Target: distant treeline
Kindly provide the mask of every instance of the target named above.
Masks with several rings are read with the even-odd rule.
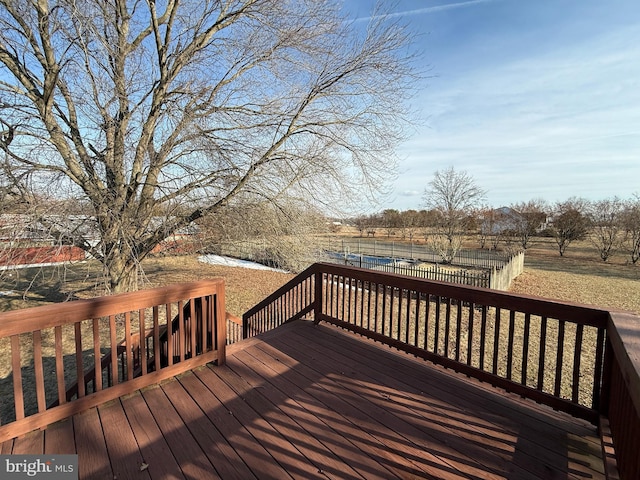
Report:
[[[411,240],[423,239],[428,242],[440,233],[445,222],[453,215],[465,216],[463,231],[456,232],[462,235],[478,235],[479,247],[496,249],[502,245],[524,249],[530,247],[533,237],[545,236],[554,238],[561,256],[574,240],[587,240],[593,245],[601,260],[606,261],[615,253],[627,255],[632,264],[636,264],[640,258],[640,195],[636,194],[633,198],[625,200],[617,197],[594,201],[574,197],[564,201],[551,204],[542,200],[534,200],[499,208],[479,207],[472,212],[454,212],[435,209],[407,210],[386,209],[380,212],[351,218],[347,221],[359,230],[360,236],[377,237],[393,237]]]

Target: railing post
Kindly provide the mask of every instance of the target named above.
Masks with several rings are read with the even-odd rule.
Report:
[[[320,316],[322,312],[323,294],[323,273],[321,269],[316,269],[314,276],[314,301],[313,299],[314,307],[314,324],[318,324],[320,321]]]
[[[225,288],[220,288],[214,296],[216,298],[215,307],[215,312],[213,312],[213,308],[211,308],[211,312],[214,316],[212,323],[215,323],[217,335],[217,343],[216,347],[217,351],[217,365],[222,367],[226,362],[226,341],[227,337],[226,318],[225,295]],[[244,321],[243,323],[243,331],[244,329]]]
[[[248,337],[248,329],[249,317],[245,314],[243,314],[242,319],[242,339],[247,339]]]
[[[604,351],[601,376],[599,390],[594,398],[595,404],[592,406],[603,416],[608,417],[609,415],[610,392],[612,368],[613,356],[613,349],[607,334],[604,344]],[[598,348],[603,348],[600,344]]]

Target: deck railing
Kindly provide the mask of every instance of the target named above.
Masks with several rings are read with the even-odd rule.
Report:
[[[640,321],[640,317],[626,313],[611,312],[607,326],[607,347],[605,361],[604,387],[602,412],[608,419],[620,476],[623,480],[640,478]],[[609,453],[605,450],[605,456]]]
[[[640,438],[640,317],[628,314],[616,314],[594,307],[507,293],[481,288],[467,287],[356,268],[323,263],[312,266],[255,307],[244,318],[245,337],[268,330],[302,315],[336,325],[559,410],[600,425],[609,424],[622,479],[640,479]]]
[[[243,338],[248,338],[272,329],[285,323],[313,313],[316,283],[315,278],[317,264],[314,264],[270,295],[243,315]]]
[[[226,331],[224,280],[210,280],[124,294],[14,311],[0,314],[0,344],[6,353],[0,383],[1,410],[0,443],[6,440],[67,417],[71,414],[100,404],[208,362],[224,363]]]

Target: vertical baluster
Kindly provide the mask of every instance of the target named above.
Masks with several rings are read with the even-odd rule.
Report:
[[[508,336],[508,340],[507,365],[507,379],[512,380],[513,355],[514,343],[515,317],[515,311],[511,310],[509,318]]]
[[[178,331],[178,351],[180,362],[185,360],[186,339],[184,317],[184,304],[182,300],[178,302],[178,323],[177,327]]]
[[[358,279],[357,291],[359,292],[359,296],[360,302],[359,301],[360,309],[360,321],[359,325],[363,328],[365,328],[365,299],[366,295],[365,290],[364,281]]]
[[[462,321],[462,315],[463,303],[460,299],[456,300],[457,304],[457,312],[456,327],[455,358],[456,362],[460,360],[460,345],[461,341]]]
[[[11,354],[12,376],[14,395],[14,403],[16,420],[24,419],[24,398],[21,365],[20,340],[19,335],[11,335]]]
[[[572,392],[572,401],[577,404],[579,400],[580,369],[582,348],[583,336],[583,330],[584,326],[581,324],[576,325],[576,333],[575,340],[573,369]]]
[[[143,308],[138,311],[139,325],[139,354],[141,370],[142,375],[146,375],[147,373],[146,343],[146,337],[145,312]]]
[[[189,301],[189,311],[190,319],[189,317],[190,335],[190,358],[195,358],[197,354],[197,319],[195,307],[196,299],[192,297]]]
[[[56,376],[57,380],[58,402],[59,405],[66,403],[66,388],[64,374],[64,359],[62,341],[62,327],[59,325],[54,328],[55,346]]]
[[[410,323],[411,317],[411,292],[408,288],[406,291],[406,296],[407,300],[406,305],[405,336],[405,343],[408,344],[409,342],[409,333],[411,322]],[[417,318],[415,323],[414,321],[414,332],[415,330],[415,326],[417,323]],[[416,345],[415,340],[416,334],[414,334],[414,345]]]
[[[424,349],[429,351],[428,346],[429,333],[430,303],[431,303],[430,294],[426,293],[425,296],[425,311],[424,318],[425,316],[424,327]]]
[[[378,289],[379,285],[378,283],[375,283],[375,288],[374,319],[374,331],[378,333],[378,328],[379,308],[379,293]]]
[[[115,315],[110,315],[109,318],[110,343],[111,347],[111,364],[112,384],[116,386],[119,382],[118,355],[118,347],[116,335],[116,320]]]
[[[153,345],[154,367],[155,371],[159,371],[161,367],[160,335],[159,314],[159,306],[154,306],[152,311],[153,321]]]
[[[209,307],[209,302],[211,297],[207,296],[205,297],[201,297],[200,309],[201,329],[201,353],[205,353],[208,349],[208,332],[212,332],[213,336],[213,326],[209,323],[212,319],[212,317],[208,315]],[[219,321],[226,323],[226,313]],[[215,348],[215,343],[211,343],[212,349]]]
[[[500,335],[501,313],[501,309],[497,307],[495,309],[494,339],[493,352],[492,373],[497,375],[498,369],[499,349]]]
[[[446,298],[445,321],[444,344],[444,356],[449,357],[450,328],[451,326],[451,298]]]
[[[357,303],[356,297],[356,293],[354,290],[354,285],[355,279],[349,277],[349,312],[347,316],[347,323],[352,323],[354,326],[356,323],[356,301]],[[353,319],[351,315],[352,310],[353,312]]]
[[[546,351],[547,323],[547,318],[543,316],[541,319],[541,325],[540,340],[539,355],[538,376],[537,389],[543,392],[544,382],[545,358]]]
[[[202,298],[202,303],[200,306],[202,321],[202,353],[203,353],[209,350],[209,346],[211,346],[211,350],[215,349],[217,344],[216,341],[215,322],[213,320],[213,312],[212,308],[213,296],[209,295]],[[225,332],[226,330],[227,317],[226,312],[219,321],[225,323]],[[225,338],[224,340],[226,345],[227,338]],[[234,331],[235,329],[235,322],[234,325]]]
[[[440,321],[441,297],[437,294],[434,307],[435,309],[434,335],[434,353],[439,355],[439,341]]]
[[[93,318],[93,337],[94,359],[94,391],[98,391],[102,390],[102,357],[100,345],[100,320],[97,318]]]
[[[84,397],[86,393],[84,378],[83,354],[82,345],[81,321],[74,324],[75,334],[75,347],[76,369],[76,375],[78,390],[78,398]]]
[[[564,342],[565,326],[565,320],[559,320],[557,348],[556,367],[555,375],[554,396],[560,396],[562,379],[563,359]]]
[[[402,317],[403,305],[403,288],[398,288],[398,310],[397,321],[396,334],[395,338],[399,341],[401,337],[401,333],[403,325]]]
[[[346,285],[346,277],[344,276],[340,276],[340,295],[341,303],[340,301],[341,306],[338,313],[340,320],[345,321],[346,321],[345,311],[346,299],[345,291]]]
[[[327,275],[327,287],[326,287],[328,291],[327,300],[328,303],[325,308],[326,312],[328,313],[330,317],[334,318],[335,316],[333,313],[333,274],[329,273]]]
[[[167,350],[167,365],[169,366],[173,365],[174,355],[174,336],[173,327],[172,308],[170,302],[165,305],[166,314]]]
[[[467,340],[467,365],[472,365],[473,338],[474,330],[474,314],[475,306],[473,302],[470,302],[469,305],[468,325],[467,332],[468,337]]]
[[[382,285],[383,290],[382,299],[381,323],[381,334],[384,335],[385,333],[386,314],[387,292],[387,287],[386,285]]]
[[[36,393],[38,412],[42,412],[46,410],[46,406],[44,382],[44,376],[42,356],[42,337],[40,329],[33,332],[33,357]]]
[[[415,290],[415,299],[416,297],[415,306],[415,315],[414,332],[413,341],[415,346],[419,348],[419,335],[420,317],[420,313],[421,293]],[[422,347],[426,349],[426,344]]]
[[[389,300],[389,306],[388,329],[388,335],[390,338],[394,338],[394,333],[393,335],[394,327],[394,315],[395,293],[395,289],[393,286],[389,286],[388,289],[390,293]]]
[[[527,372],[528,368],[529,346],[530,324],[530,314],[526,312],[524,320],[523,346],[522,363],[521,382],[523,385],[527,385]]]
[[[134,360],[135,355],[133,351],[134,347],[132,341],[130,312],[125,312],[125,328],[126,350],[127,372],[127,380],[133,380]]]
[[[372,291],[371,293],[372,287],[371,282],[367,282],[367,286],[366,290],[367,294],[367,325],[366,327],[369,331],[371,328],[371,297]],[[364,297],[364,290],[363,292],[363,299]],[[364,289],[364,284],[363,287]]]
[[[606,411],[602,407],[600,394],[602,390],[606,390],[608,387],[604,383],[602,377],[603,370],[605,370],[605,365],[603,365],[605,350],[605,328],[601,327],[597,329],[596,352],[594,371],[592,397],[592,408],[599,412]]]
[[[481,323],[480,342],[479,367],[481,370],[485,370],[485,355],[486,343],[487,339],[486,338],[487,316],[487,305],[482,305]]]

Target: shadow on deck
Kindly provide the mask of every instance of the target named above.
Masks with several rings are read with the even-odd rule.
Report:
[[[545,478],[593,479],[604,478],[600,439],[594,425],[445,369],[332,326],[299,320],[227,347],[226,366],[205,366],[91,409],[2,444],[1,453],[78,453],[80,478],[275,478],[300,478],[379,479],[402,478],[532,479]]]

